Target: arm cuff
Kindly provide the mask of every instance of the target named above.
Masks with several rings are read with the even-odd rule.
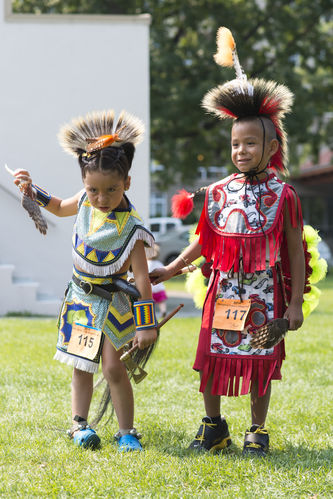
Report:
[[[155,304],[153,300],[144,300],[146,301],[134,302],[133,306],[134,312],[134,318],[137,330],[153,328],[157,328],[157,323],[155,311]]]
[[[32,186],[34,189],[36,193],[36,200],[39,205],[40,206],[44,207],[47,206],[51,199],[51,195],[46,191],[39,187],[38,185],[34,184]]]

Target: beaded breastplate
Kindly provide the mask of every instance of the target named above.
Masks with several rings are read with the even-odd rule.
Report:
[[[283,207],[286,200],[294,218],[295,210],[292,188],[280,180],[273,174],[268,175],[263,181],[251,183],[234,174],[221,181],[210,186],[206,194],[205,203],[197,229],[202,247],[202,253],[213,266],[223,271],[228,271],[232,268],[238,272],[241,258],[244,272],[252,272],[266,269],[266,257],[269,261],[269,266],[273,266],[278,259],[283,233]]]
[[[105,276],[113,274],[119,270],[124,264],[128,258],[137,240],[143,240],[148,247],[152,247],[154,239],[149,230],[145,227],[141,218],[132,204],[128,200],[128,209],[117,209],[105,214],[99,210],[92,207],[85,192],[79,203],[79,209],[73,231],[72,250],[73,260],[75,265],[84,271],[97,276]]]

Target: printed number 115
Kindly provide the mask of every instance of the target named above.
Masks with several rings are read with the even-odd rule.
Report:
[[[93,337],[89,337],[88,335],[85,336],[84,337],[82,333],[78,338],[79,338],[79,345],[84,344],[84,346],[88,346],[88,348],[92,348],[93,347],[94,339]],[[88,341],[89,338],[89,343]]]

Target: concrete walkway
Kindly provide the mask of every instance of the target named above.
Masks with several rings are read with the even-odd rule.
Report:
[[[168,298],[167,305],[167,311],[170,312],[174,309],[180,304],[184,304],[184,307],[174,316],[178,318],[183,317],[201,317],[201,310],[196,308],[193,302],[192,296],[188,293],[184,291],[167,291]]]

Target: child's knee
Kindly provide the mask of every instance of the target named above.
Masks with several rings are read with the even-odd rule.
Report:
[[[122,380],[124,376],[128,376],[127,375],[126,369],[122,362],[118,361],[118,362],[109,363],[107,364],[103,364],[102,371],[103,369],[103,374],[106,380],[111,383],[118,383]]]
[[[91,373],[74,368],[73,370],[72,381],[72,385],[83,383],[87,383],[91,381],[93,376],[92,373]]]

